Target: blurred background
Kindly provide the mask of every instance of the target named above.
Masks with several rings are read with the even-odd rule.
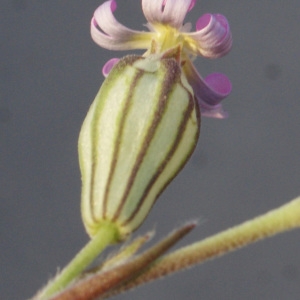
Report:
[[[82,121],[103,80],[101,68],[109,58],[122,56],[127,53],[114,53],[100,48],[90,39],[89,25],[93,12],[103,1],[56,0],[46,1],[22,0],[2,0],[0,12],[0,239],[0,290],[2,299],[28,299],[76,254],[88,240],[81,221],[80,210],[80,177],[77,154],[77,140]],[[267,1],[201,0],[185,18],[194,24],[200,15],[208,12],[224,14],[229,20],[234,40],[232,51],[225,58],[214,60],[199,58],[195,64],[203,77],[212,72],[223,72],[232,80],[233,92],[223,103],[230,116],[227,120],[203,119],[200,142],[187,166],[161,196],[141,228],[136,232],[135,236],[156,228],[155,241],[185,221],[193,219],[206,220],[178,245],[184,245],[203,238],[279,206],[300,194],[300,83],[299,0]],[[115,299],[184,299],[261,300],[300,299],[300,230],[274,237],[189,270],[139,288],[127,294],[120,295]],[[139,0],[119,0],[116,16],[125,25],[142,30],[145,23]]]

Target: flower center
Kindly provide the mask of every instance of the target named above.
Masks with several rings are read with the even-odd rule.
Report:
[[[155,35],[156,48],[155,51],[156,53],[160,53],[164,52],[169,49],[173,48],[179,45],[183,45],[184,41],[184,37],[181,32],[177,29],[168,25],[164,24],[156,24],[154,25]]]

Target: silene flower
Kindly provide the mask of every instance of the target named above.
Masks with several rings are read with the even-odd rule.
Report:
[[[118,229],[120,239],[124,238],[138,227],[142,223],[158,196],[183,167],[195,148],[200,133],[200,115],[223,119],[226,115],[222,108],[221,101],[231,92],[231,83],[225,75],[216,72],[203,79],[193,65],[192,61],[199,55],[209,58],[221,57],[229,52],[232,42],[231,33],[226,18],[219,14],[203,14],[196,23],[196,31],[191,31],[191,23],[183,23],[187,12],[193,8],[196,0],[142,0],[142,9],[147,20],[146,26],[149,31],[135,31],[124,26],[117,21],[113,14],[117,7],[115,0],[105,2],[97,8],[91,22],[91,34],[94,41],[102,47],[111,50],[146,49],[142,56],[130,55],[120,59],[113,58],[102,69],[106,78],[90,108],[81,130],[79,140],[79,157],[82,176],[82,216],[87,231],[93,238],[104,223],[111,223]]]

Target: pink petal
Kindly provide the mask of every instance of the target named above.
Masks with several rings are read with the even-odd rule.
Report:
[[[187,12],[193,7],[195,0],[142,0],[142,7],[144,14],[146,18],[149,23],[153,23],[155,26],[155,23],[160,23],[167,24],[176,28],[179,29],[182,25]]]
[[[224,74],[218,73],[212,73],[206,77],[204,81],[209,88],[214,91],[216,95],[214,99],[211,99],[210,104],[215,105],[219,103],[222,100],[229,95],[232,89],[232,86],[230,80]],[[216,94],[217,95],[219,96],[217,98]]]
[[[110,0],[105,2],[97,8],[91,21],[91,35],[94,41],[102,47],[111,50],[119,50],[140,49],[144,49],[148,48],[151,42],[151,38],[152,34],[147,32],[141,32],[132,30],[123,25],[116,20],[112,12],[117,8],[116,2],[114,0]]]
[[[188,11],[191,11],[193,8],[196,2],[196,0],[192,0],[189,7]]]
[[[223,110],[220,102],[230,94],[232,87],[230,82],[228,78],[224,75],[219,73],[215,73],[210,75],[203,79],[190,61],[186,61],[183,67],[183,69],[189,83],[192,87],[195,95],[199,103],[201,111],[203,115],[216,118],[223,118],[227,116],[227,115]]]
[[[105,64],[102,69],[102,74],[103,72],[104,77],[107,77],[109,73],[114,66],[114,65],[118,63],[120,59],[118,58],[113,58],[109,60],[105,63]]]
[[[224,56],[226,54],[230,51],[232,44],[232,38],[231,33],[227,19],[223,15],[217,14],[205,14],[199,18],[196,24],[197,31],[187,34],[195,40],[198,45],[198,50],[200,54],[206,57],[213,58]]]

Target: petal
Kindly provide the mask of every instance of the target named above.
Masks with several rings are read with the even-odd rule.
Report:
[[[206,77],[204,81],[209,88],[215,92],[215,95],[213,100],[212,98],[209,104],[215,105],[218,104],[222,100],[229,95],[232,89],[232,86],[230,80],[224,74],[218,73],[212,73]]]
[[[192,10],[196,2],[196,0],[192,0],[189,7],[188,11]]]
[[[120,59],[118,58],[113,58],[109,60],[105,63],[105,64],[102,69],[102,74],[103,72],[104,77],[107,77],[109,73],[115,64],[119,62]]]
[[[228,117],[228,113],[227,112],[223,110],[222,105],[220,104],[210,107],[202,106],[200,103],[200,107],[201,115],[206,117],[219,119],[223,119]]]
[[[186,35],[190,37],[195,41],[193,46],[197,49],[192,49],[193,52],[197,52],[205,57],[214,58],[223,56],[229,52],[231,48],[232,44],[232,38],[231,33],[227,19],[223,15],[217,14],[205,14],[199,18],[196,24],[196,32],[189,33]]]
[[[191,62],[192,61],[187,60],[183,66],[183,70],[185,74],[190,85],[192,86],[195,96],[199,102],[202,114],[208,116],[216,118],[223,118],[227,116],[227,115],[223,110],[220,102],[230,94],[232,88],[231,84],[229,80],[225,75],[218,73],[214,73],[210,75],[203,79],[197,71]]]
[[[193,7],[195,0],[142,0],[142,8],[145,16],[148,22],[153,24],[157,23],[161,23],[169,25],[178,29],[182,26],[186,13]]]
[[[102,47],[111,50],[145,49],[148,48],[151,42],[152,34],[149,32],[141,32],[132,30],[126,27],[117,21],[114,16],[113,12],[116,8],[116,3],[114,0],[110,0],[105,2],[97,8],[91,21],[91,35],[94,41]]]
[[[194,6],[196,2],[196,0],[192,0],[188,9],[188,11],[192,10],[192,9]],[[165,6],[165,5],[168,0],[164,0],[162,5]]]

